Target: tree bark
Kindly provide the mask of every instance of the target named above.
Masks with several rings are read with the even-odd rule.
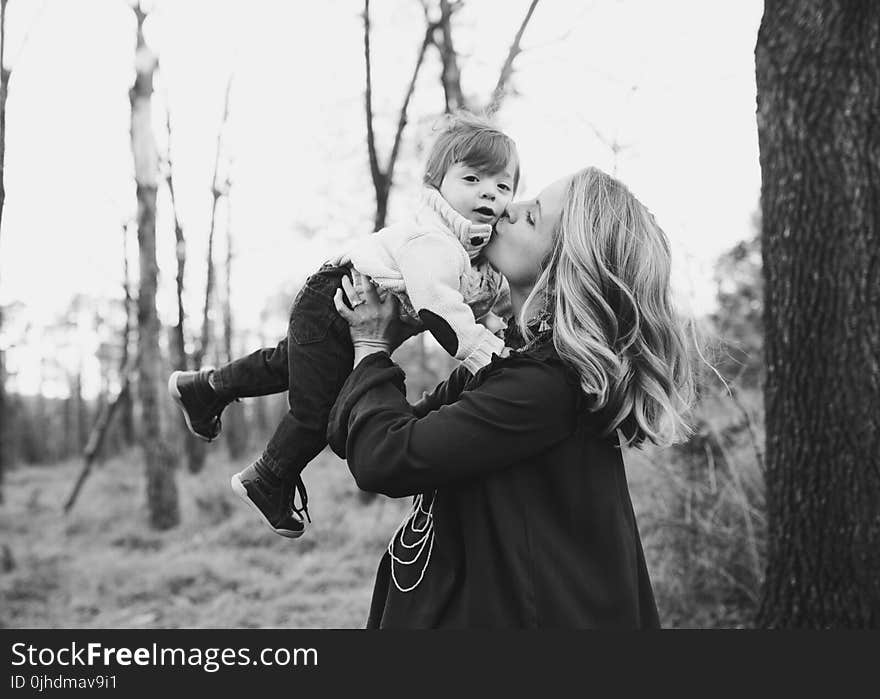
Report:
[[[133,319],[135,311],[135,300],[132,294],[132,288],[128,252],[128,242],[129,238],[128,225],[122,227],[123,243],[123,268],[124,278],[123,282],[124,300],[125,323],[122,340],[122,353],[119,367],[123,368],[128,365],[131,348]],[[134,409],[131,391],[127,391],[121,398],[122,402],[120,406],[123,438],[126,445],[130,447],[136,443],[136,434],[134,418]],[[120,376],[121,382],[126,377]]]
[[[405,127],[407,123],[409,106],[428,46],[432,43],[432,36],[438,24],[429,22],[424,35],[398,117],[398,122],[390,155],[384,171],[380,166],[377,153],[373,122],[371,53],[370,34],[370,0],[365,0],[363,13],[365,69],[365,107],[368,155],[372,183],[374,187],[376,206],[374,221],[374,232],[385,226],[388,209],[388,201],[393,181],[393,176]]]
[[[6,105],[11,71],[7,69],[5,63],[6,57],[6,12],[8,0],[0,0],[0,226],[2,226],[2,217],[5,200],[5,182],[4,178],[6,123]]]
[[[232,222],[228,196],[227,199],[226,232],[225,238],[226,250],[225,266],[223,316],[224,334],[224,362],[230,362],[233,358],[233,322],[231,302],[231,292],[232,266],[234,255],[231,221]],[[225,422],[227,447],[230,456],[234,461],[242,458],[247,450],[246,426],[241,404],[233,403],[227,409],[228,415]],[[226,186],[227,195],[229,190],[230,183],[227,179]]]
[[[114,399],[105,403],[102,407],[95,424],[90,433],[83,451],[83,465],[72,490],[65,503],[63,508],[65,515],[72,509],[100,451],[117,410],[123,403],[130,390],[131,365],[127,362],[121,372],[121,390]]]
[[[880,4],[865,1],[823,0],[767,0],[756,46],[759,145],[762,176],[762,247],[765,281],[767,488],[769,539],[765,587],[758,622],[763,627],[880,627]]]
[[[173,169],[171,154],[172,132],[171,127],[170,112],[166,111],[167,153],[165,157],[165,179],[170,198],[174,223],[175,241],[176,279],[177,321],[171,333],[173,363],[176,370],[185,371],[188,367],[184,330],[185,318],[185,311],[183,302],[184,292],[187,245],[179,218],[174,186]]]
[[[520,46],[521,40],[527,26],[538,3],[538,0],[532,0],[528,8],[525,16],[508,51],[506,58],[499,72],[499,78],[493,91],[487,111],[493,113],[498,110],[509,92],[509,83],[513,73],[513,63],[522,50]]]
[[[0,0],[0,230],[2,230],[2,219],[5,200],[5,182],[4,175],[6,128],[6,106],[10,73],[5,67],[6,49],[6,9],[8,0]],[[5,383],[6,378],[5,365],[5,353],[0,348],[0,504],[4,503],[4,478],[8,456],[6,427],[9,422],[6,418],[7,406]],[[2,330],[3,318],[3,310],[0,306],[0,330]]]
[[[226,86],[223,115],[220,129],[217,136],[215,155],[215,162],[212,183],[212,207],[208,239],[207,262],[207,274],[202,327],[201,341],[194,357],[194,365],[199,368],[205,360],[212,337],[210,318],[211,304],[215,290],[215,279],[216,271],[213,259],[214,253],[214,243],[219,202],[224,192],[225,186],[221,186],[220,177],[220,167],[223,144],[223,131],[228,118],[232,76],[230,76]]]
[[[461,74],[458,61],[458,56],[453,44],[453,36],[451,21],[454,11],[458,8],[459,3],[452,4],[447,0],[440,0],[440,15],[439,30],[440,38],[434,41],[440,54],[442,67],[440,79],[444,91],[445,107],[445,112],[450,113],[467,107],[461,86]]]
[[[185,310],[183,301],[185,285],[185,274],[187,255],[187,249],[185,235],[179,218],[173,174],[173,166],[171,154],[172,135],[170,115],[170,111],[166,111],[167,151],[165,158],[165,179],[168,189],[172,207],[175,235],[176,280],[177,321],[171,332],[170,343],[172,351],[172,362],[176,370],[184,371],[190,368],[185,342]],[[178,419],[179,430],[189,472],[198,473],[203,469],[206,458],[206,446],[204,442],[193,437],[181,415]]]
[[[154,529],[166,529],[176,526],[180,519],[177,487],[174,472],[174,458],[164,439],[159,400],[162,364],[159,346],[159,322],[156,303],[158,269],[156,255],[156,207],[158,168],[158,156],[150,122],[150,106],[156,60],[144,41],[143,32],[144,13],[136,6],[137,32],[136,79],[130,93],[132,116],[131,134],[134,157],[138,211],[137,217],[140,276],[138,300],[138,331],[139,397],[141,405],[142,443],[145,458],[147,485],[147,500],[150,524]]]

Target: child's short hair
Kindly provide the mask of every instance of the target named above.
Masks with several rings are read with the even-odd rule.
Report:
[[[425,185],[439,189],[446,173],[451,166],[460,162],[482,171],[494,174],[505,169],[512,160],[514,164],[514,173],[513,192],[517,189],[520,173],[518,153],[514,141],[484,118],[465,111],[460,111],[448,116],[428,155],[423,180]]]

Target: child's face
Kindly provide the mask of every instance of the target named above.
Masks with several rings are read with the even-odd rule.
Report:
[[[447,170],[440,187],[440,192],[443,197],[455,210],[473,223],[481,224],[494,223],[506,208],[512,197],[514,165],[510,162],[503,171],[492,174],[478,170],[463,163],[456,163]]]

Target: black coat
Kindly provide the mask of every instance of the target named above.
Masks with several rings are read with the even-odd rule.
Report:
[[[433,499],[433,539],[422,549],[398,549],[397,556],[420,554],[416,565],[394,564],[398,585],[391,578],[392,561],[387,551],[379,566],[367,627],[375,628],[658,628],[659,620],[629,493],[617,437],[602,437],[575,379],[548,341],[532,349],[493,361],[473,377],[462,367],[415,407],[406,403],[403,372],[384,352],[368,356],[357,366],[345,384],[331,414],[328,438],[334,451],[345,459],[360,488],[396,497],[425,493],[423,508]],[[416,582],[424,566],[424,576],[412,591],[400,592]],[[428,518],[418,515],[416,529],[424,527]]]

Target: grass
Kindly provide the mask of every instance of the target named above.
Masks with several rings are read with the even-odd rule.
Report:
[[[200,477],[178,470],[182,524],[166,533],[148,530],[143,467],[137,451],[111,460],[93,472],[71,514],[61,515],[61,508],[80,466],[75,460],[48,467],[19,468],[8,473],[4,489],[7,500],[0,510],[0,535],[7,544],[0,580],[0,626],[16,628],[66,627],[71,628],[355,628],[363,626],[368,608],[374,573],[388,538],[408,507],[408,501],[380,498],[364,505],[345,465],[328,451],[309,467],[310,505],[314,522],[301,539],[292,541],[276,535],[230,492],[227,478],[241,466],[228,462],[219,446]]]
[[[766,524],[764,498],[762,406],[757,393],[739,395],[735,400],[725,396],[704,399],[696,414],[696,433],[690,441],[667,450],[649,450],[632,453],[628,465],[630,474],[639,474],[639,482],[632,484],[633,499],[663,626],[695,628],[741,628],[751,626],[758,608],[766,563]]]
[[[387,541],[409,507],[409,501],[379,497],[364,504],[344,463],[327,450],[306,471],[313,522],[299,541],[279,538],[231,493],[227,479],[243,465],[229,460],[222,444],[211,445],[206,470],[198,476],[178,470],[182,524],[164,533],[148,529],[143,466],[138,449],[96,467],[70,515],[60,511],[79,470],[79,461],[11,470],[4,484],[5,502],[0,509],[0,628],[360,628],[366,619],[375,571]],[[626,452],[625,458],[634,506],[664,627],[740,627],[748,625],[758,600],[764,557],[763,480],[755,448],[762,438],[742,416],[753,413],[760,425],[760,406],[755,397],[745,397],[745,412],[728,399],[705,400],[699,415],[697,436],[687,444],[671,449]]]

